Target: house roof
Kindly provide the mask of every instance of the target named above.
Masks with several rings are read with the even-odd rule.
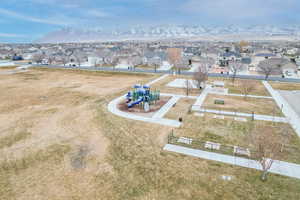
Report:
[[[224,57],[230,57],[234,56],[237,57],[241,57],[241,55],[240,54],[235,52],[230,51],[228,52],[223,53],[219,56]]]
[[[270,53],[259,53],[254,55],[257,57],[274,57],[277,55]]]
[[[291,63],[288,63],[282,66],[282,69],[292,69],[296,70],[297,68],[297,66],[293,63],[289,62]]]
[[[251,64],[252,61],[251,58],[247,57],[245,57],[241,59],[241,62],[244,64]]]
[[[158,57],[162,60],[167,60],[167,54],[164,52],[158,52],[149,51],[145,52],[144,56],[148,59],[155,58],[153,57]]]

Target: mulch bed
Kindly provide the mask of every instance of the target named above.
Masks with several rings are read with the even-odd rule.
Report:
[[[118,106],[118,109],[122,111],[134,113],[148,113],[155,112],[157,111],[171,99],[171,97],[161,97],[161,99],[160,100],[155,103],[157,104],[150,105],[150,109],[149,112],[145,112],[142,106],[138,105],[133,106],[135,107],[130,108],[129,109],[126,103],[126,101],[122,101]]]

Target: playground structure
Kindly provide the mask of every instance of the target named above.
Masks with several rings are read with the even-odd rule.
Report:
[[[135,106],[136,105],[141,105],[146,112],[149,112],[150,108],[150,105],[156,104],[157,101],[160,100],[160,91],[151,91],[150,86],[146,85],[142,86],[143,85],[135,85],[133,88],[133,90],[128,92],[128,93],[126,96],[127,101],[126,101],[128,108],[131,108]]]

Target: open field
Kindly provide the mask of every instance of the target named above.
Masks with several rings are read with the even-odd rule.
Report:
[[[228,88],[229,90],[228,92],[230,93],[243,94],[242,83],[244,81],[246,81],[243,79],[235,79],[234,83],[233,81],[232,83],[232,79],[227,78],[223,78],[209,77],[208,82],[212,84],[215,81],[223,81],[225,84],[225,88]],[[246,80],[247,81],[253,85],[253,90],[248,94],[253,95],[266,96],[270,96],[270,95],[264,86],[261,81],[255,80]]]
[[[291,83],[275,82],[269,82],[272,87],[276,90],[300,90],[300,83]]]
[[[151,86],[153,87],[153,88],[161,91],[161,93],[169,93],[182,95],[186,95],[187,91],[186,92],[186,88],[181,88],[171,87],[165,86],[169,83],[175,80],[176,79],[190,79],[192,78],[188,76],[178,75],[169,75],[169,76]],[[192,96],[196,96],[200,95],[201,91],[198,89],[191,89],[190,87],[189,91],[189,95]]]
[[[87,159],[96,165],[86,167],[92,172],[102,171],[96,167],[102,163],[105,167],[104,157],[109,141],[101,132],[99,124],[96,119],[97,111],[94,106],[97,102],[109,97],[109,95],[116,94],[130,87],[138,81],[145,82],[153,77],[146,75],[131,75],[118,73],[115,77],[108,73],[88,72],[64,70],[32,70],[24,74],[1,75],[0,83],[0,119],[1,123],[0,130],[0,167],[0,175],[3,182],[6,178],[5,188],[1,182],[0,199],[13,199],[13,195],[9,197],[8,190],[18,199],[34,199],[30,196],[36,192],[36,199],[55,199],[57,195],[65,195],[63,191],[58,193],[56,186],[62,181],[71,181],[64,178],[71,176],[77,185],[82,174],[76,172],[77,168],[85,167]],[[49,185],[49,196],[43,196],[43,185]],[[86,188],[87,182],[75,187]],[[40,185],[35,192],[33,186],[36,184]],[[35,181],[28,181],[29,176]],[[44,178],[45,183],[39,182]],[[53,150],[57,155],[52,155]],[[53,173],[54,177],[49,176]],[[63,179],[59,178],[62,174]],[[43,173],[46,169],[47,173]]]
[[[221,95],[209,94],[205,100],[203,106],[203,108],[208,109],[213,109],[220,110],[246,113],[250,113],[254,112],[256,114],[268,115],[273,116],[283,116],[282,112],[273,99],[268,99],[256,98],[246,97],[248,98],[233,96],[227,96]],[[225,101],[225,105],[214,104],[214,100],[216,100],[217,99],[221,99]]]
[[[300,198],[300,180],[290,178],[272,174],[266,183],[260,181],[260,172],[210,161],[164,152],[162,148],[171,129],[168,127],[129,120],[115,116],[107,110],[107,104],[113,99],[125,93],[133,83],[146,82],[154,76],[88,72],[64,70],[33,70],[25,74],[1,75],[0,84],[0,122],[1,159],[0,164],[0,200],[23,199],[37,200],[84,199],[123,200],[158,199],[162,200],[177,199],[206,199],[210,200],[223,199],[237,200],[242,199],[252,200],[261,199],[287,199],[296,200]],[[221,178],[222,174],[232,176],[232,181],[226,181]],[[198,124],[189,124],[197,130],[201,128],[201,117]],[[188,124],[181,129],[187,130]],[[187,117],[183,116],[185,122]]]
[[[19,66],[0,66],[0,71],[3,70],[12,69],[14,69]]]

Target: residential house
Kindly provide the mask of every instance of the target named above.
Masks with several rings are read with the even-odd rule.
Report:
[[[240,54],[235,52],[230,51],[226,51],[225,53],[220,54],[218,59],[220,67],[221,66],[228,66],[229,62],[232,61],[241,61],[241,57],[242,58]]]

